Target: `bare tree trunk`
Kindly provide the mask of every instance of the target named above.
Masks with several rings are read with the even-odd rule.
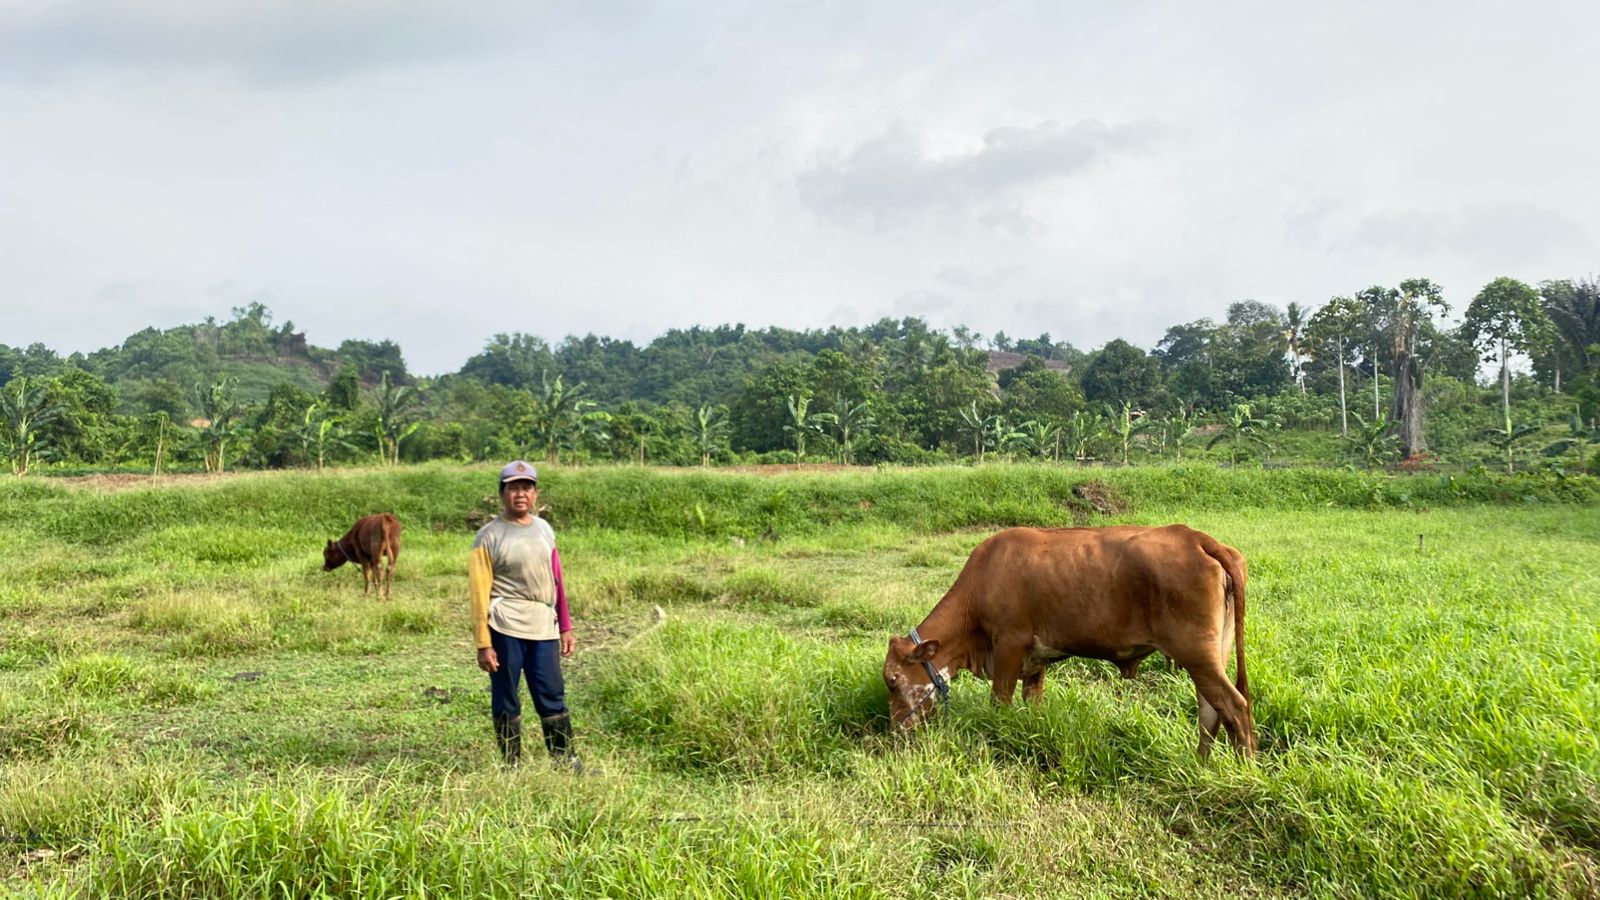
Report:
[[[1502,389],[1503,415],[1506,434],[1509,436],[1513,430],[1509,405],[1509,371],[1507,355],[1507,342],[1502,338],[1500,349],[1500,355],[1502,363]]]
[[[163,419],[158,424],[158,438],[156,450],[154,458],[153,477],[158,477],[160,473],[162,459],[164,448],[164,440],[165,420]]]
[[[1409,347],[1396,351],[1393,397],[1391,421],[1396,428],[1402,459],[1408,459],[1427,449],[1423,433],[1422,382],[1422,371],[1420,363],[1415,359]]]
[[[1343,363],[1343,351],[1342,336],[1337,341],[1338,356],[1337,360],[1340,408],[1341,414],[1341,438],[1348,436],[1348,419],[1345,378],[1345,369]]]
[[[1379,389],[1379,376],[1376,358],[1372,359],[1373,371],[1374,403],[1374,414],[1373,421],[1378,421],[1382,415],[1381,411]]]

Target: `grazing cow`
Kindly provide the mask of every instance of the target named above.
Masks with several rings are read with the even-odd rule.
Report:
[[[393,569],[399,556],[402,525],[392,513],[380,513],[360,518],[340,539],[328,541],[324,549],[324,571],[332,571],[347,562],[357,563],[361,568],[364,581],[364,594],[369,593],[373,584],[377,584],[387,600],[391,597]],[[379,569],[386,557],[388,567]]]
[[[1199,707],[1199,755],[1208,755],[1219,726],[1225,726],[1236,749],[1253,756],[1255,740],[1246,674],[1244,640],[1246,565],[1242,554],[1199,531],[1177,524],[1160,527],[1127,526],[1058,529],[1012,528],[987,539],[975,549],[952,587],[910,635],[890,638],[884,670],[892,719],[907,729],[919,724],[948,693],[948,678],[963,670],[991,679],[993,699],[1009,705],[1019,678],[1029,702],[1042,696],[1046,666],[1069,655],[1108,660],[1132,678],[1140,661],[1158,649],[1187,671],[1195,683]],[[1237,680],[1231,684],[1225,671],[1230,644],[1237,652]]]

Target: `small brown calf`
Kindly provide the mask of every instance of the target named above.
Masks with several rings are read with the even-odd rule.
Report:
[[[393,569],[399,554],[402,525],[392,513],[380,513],[360,518],[340,539],[328,541],[324,549],[324,571],[332,571],[347,562],[356,563],[361,567],[364,581],[364,593],[369,593],[373,584],[377,583],[386,600],[391,597]],[[387,569],[380,568],[386,557]]]

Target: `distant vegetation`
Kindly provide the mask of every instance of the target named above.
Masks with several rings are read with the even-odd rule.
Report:
[[[1457,326],[1444,325],[1445,296],[1426,278],[1367,288],[1313,308],[1240,301],[1223,317],[1173,325],[1150,351],[1118,339],[1088,351],[1046,333],[1030,339],[931,329],[922,319],[885,320],[860,328],[797,331],[726,326],[672,330],[644,346],[592,334],[555,344],[525,333],[496,334],[454,374],[416,378],[393,341],[346,340],[334,349],[318,348],[260,304],[234,308],[230,320],[132,334],[119,346],[63,358],[45,346],[0,347],[0,450],[14,471],[259,469],[522,457],[557,461],[700,465],[809,462],[919,464],[995,459],[1127,464],[1205,458],[1237,464],[1281,463],[1410,468],[1600,471],[1600,287],[1593,279],[1546,281],[1536,288],[1501,277],[1473,296]],[[1477,380],[1484,362],[1497,367],[1492,384]],[[1531,361],[1531,374],[1511,371],[1513,357]]]

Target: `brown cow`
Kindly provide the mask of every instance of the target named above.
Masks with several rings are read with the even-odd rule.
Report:
[[[908,729],[930,715],[937,699],[947,696],[950,676],[963,670],[991,679],[993,700],[1009,704],[1019,678],[1029,702],[1042,696],[1046,665],[1069,655],[1108,660],[1131,678],[1142,659],[1159,649],[1187,671],[1195,683],[1199,707],[1199,754],[1206,757],[1220,725],[1225,726],[1235,748],[1253,756],[1255,740],[1246,674],[1244,640],[1246,564],[1240,552],[1184,525],[1053,529],[1013,528],[987,539],[975,549],[953,586],[909,637],[891,637],[883,675],[889,690],[891,719]],[[1225,671],[1230,644],[1237,650],[1237,681],[1231,684]]]
[[[364,594],[369,593],[373,584],[377,583],[386,600],[391,597],[392,575],[399,554],[402,525],[392,513],[380,513],[360,518],[340,539],[328,541],[324,549],[324,571],[332,571],[347,562],[357,563],[361,568],[364,581]],[[380,569],[386,556],[387,569]]]

